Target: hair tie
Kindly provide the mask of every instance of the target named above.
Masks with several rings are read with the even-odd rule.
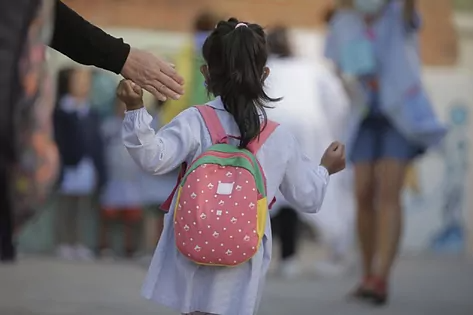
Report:
[[[235,26],[235,30],[236,29],[240,27],[247,27],[249,26],[245,23],[239,23]]]

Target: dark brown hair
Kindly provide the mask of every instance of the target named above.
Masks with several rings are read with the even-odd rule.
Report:
[[[287,28],[283,26],[276,26],[271,29],[268,34],[267,38],[269,53],[274,55],[280,58],[285,58],[290,57],[293,55],[289,39]]]
[[[265,111],[266,103],[280,100],[271,98],[265,93],[263,81],[264,71],[268,57],[266,35],[261,25],[245,23],[243,26],[235,27],[241,22],[234,18],[227,21],[220,21],[203,45],[203,56],[208,67],[207,90],[216,96],[220,96],[226,110],[233,116],[240,131],[240,148],[245,148],[254,139],[259,136],[261,129],[261,123],[266,123],[266,115]],[[263,114],[263,122],[261,122],[260,114]]]
[[[218,21],[218,17],[213,13],[209,11],[203,11],[195,18],[193,27],[195,32],[207,32],[211,31],[215,28]]]

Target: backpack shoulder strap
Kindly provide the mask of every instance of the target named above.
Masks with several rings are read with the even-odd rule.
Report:
[[[262,129],[260,135],[247,146],[247,148],[252,154],[256,155],[256,154],[265,142],[279,125],[279,124],[273,121],[269,120],[267,120],[266,125],[262,126]],[[276,197],[274,197],[268,205],[268,209],[271,209],[274,204],[276,201]],[[264,173],[265,172],[262,172],[264,182],[264,186],[266,190],[267,188],[266,181],[266,177]],[[263,171],[263,169],[261,165],[257,159],[258,165],[258,167]]]
[[[214,108],[208,105],[201,105],[199,106],[195,106],[198,110],[201,115],[208,130],[211,136],[212,144],[223,143],[227,143],[227,135],[225,130],[222,125],[220,120]]]
[[[274,131],[279,125],[279,124],[273,121],[269,120],[267,120],[266,125],[263,126],[260,134],[257,138],[250,142],[248,146],[247,145],[248,150],[254,154],[256,154],[262,146],[271,135]]]
[[[210,134],[211,138],[213,144],[222,143],[227,143],[227,135],[214,108],[210,106],[206,105],[193,106],[199,111]],[[160,207],[163,211],[168,212],[170,208],[173,198],[178,188],[179,184],[184,176],[186,172],[187,168],[187,164],[183,163],[180,168],[179,175],[178,175],[176,184],[173,190],[165,202]]]

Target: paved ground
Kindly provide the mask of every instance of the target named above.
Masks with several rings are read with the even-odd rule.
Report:
[[[291,281],[283,281],[274,277],[269,279],[259,315],[320,314],[343,315],[381,314],[392,315],[473,315],[473,264],[453,259],[434,259],[405,258],[399,263],[393,285],[394,289],[391,304],[385,309],[374,309],[347,301],[343,296],[354,285],[354,278],[348,277],[341,279],[318,279],[307,272],[302,279]],[[171,315],[175,313],[142,300],[139,295],[139,290],[145,271],[141,266],[135,264],[110,262],[92,263],[70,263],[60,262],[50,258],[24,258],[18,265],[0,266],[0,315],[130,315]]]

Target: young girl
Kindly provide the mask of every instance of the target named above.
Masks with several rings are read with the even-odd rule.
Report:
[[[270,221],[266,219],[264,236],[256,254],[249,261],[234,267],[219,267],[199,265],[189,260],[177,250],[174,232],[173,207],[166,216],[164,229],[152,261],[143,289],[144,297],[186,314],[252,315],[256,313],[262,294],[265,278],[271,258],[271,238]],[[230,138],[235,146],[246,148],[251,141],[259,136],[262,124],[266,124],[265,103],[273,100],[264,93],[263,83],[268,76],[266,39],[264,31],[260,25],[241,23],[234,18],[219,23],[203,44],[203,54],[206,64],[201,67],[209,92],[216,96],[215,100],[207,104],[215,110],[227,134],[239,139]],[[146,170],[157,175],[169,172],[184,162],[190,163],[212,145],[210,134],[197,108],[193,107],[182,112],[155,134],[149,124],[152,118],[143,107],[141,89],[130,81],[122,81],[118,88],[118,95],[128,105],[123,127],[124,144],[137,163]],[[339,143],[332,143],[322,158],[320,165],[311,161],[303,155],[295,138],[282,126],[278,126],[268,138],[256,155],[266,177],[267,200],[271,200],[279,189],[288,201],[303,212],[317,212],[322,203],[330,175],[343,169],[345,165],[344,146]]]
[[[90,100],[90,93],[92,74],[86,67],[76,69],[65,69],[60,72],[58,80],[58,101],[57,108],[54,114],[54,121],[55,137],[61,159],[61,170],[57,224],[58,232],[58,243],[57,254],[62,258],[69,260],[73,259],[90,260],[94,258],[93,252],[85,245],[86,241],[85,236],[80,230],[82,228],[80,222],[81,212],[92,217],[94,209],[94,195],[103,188],[106,181],[106,175],[100,117],[91,107]]]

